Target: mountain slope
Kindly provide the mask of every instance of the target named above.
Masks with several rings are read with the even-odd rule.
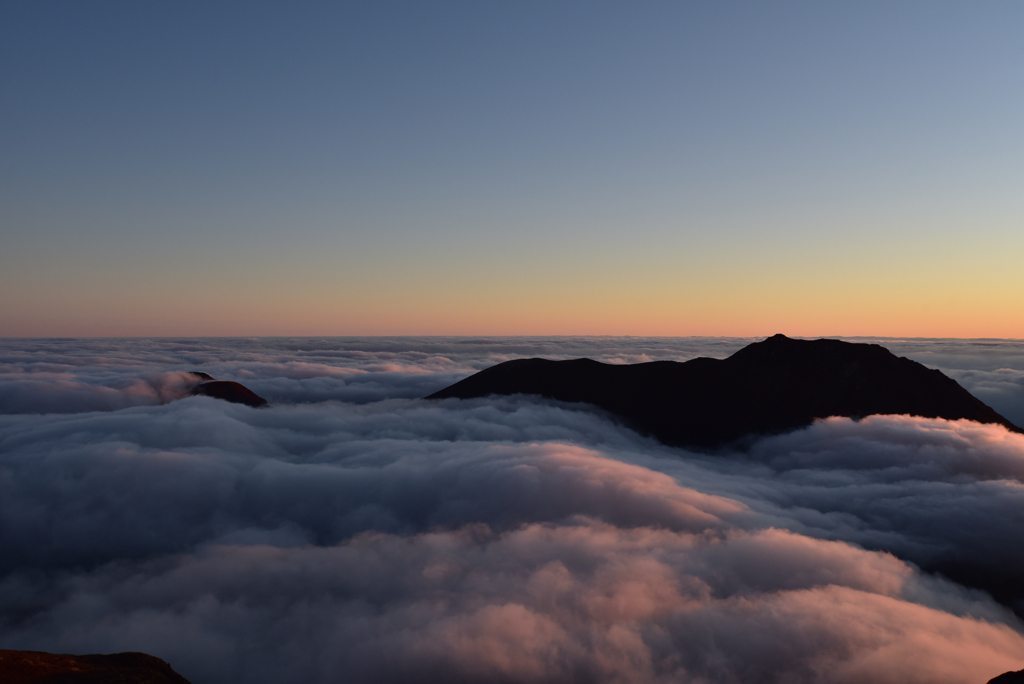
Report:
[[[905,414],[1001,424],[1015,431],[1022,431],[942,373],[892,353],[878,345],[826,340],[797,340],[778,335],[746,347],[724,360],[700,358],[685,362],[660,361],[631,365],[609,365],[586,359],[559,361],[520,359],[498,364],[427,397],[431,399],[484,397],[488,395],[533,394],[562,401],[590,403],[613,414],[629,426],[668,445],[712,449],[732,444],[753,436],[775,434],[809,425],[814,419],[832,416],[862,417],[874,414]]]

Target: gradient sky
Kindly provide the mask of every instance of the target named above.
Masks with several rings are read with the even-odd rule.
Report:
[[[202,3],[63,2],[39,1],[0,4],[0,336],[347,334],[876,335],[1024,338],[1024,6],[1018,2],[785,3],[691,2]]]

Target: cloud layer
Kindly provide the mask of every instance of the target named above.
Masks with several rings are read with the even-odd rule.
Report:
[[[3,341],[0,392],[0,632],[3,647],[70,652],[146,651],[167,659],[192,682],[464,681],[983,682],[1002,671],[1024,667],[1024,637],[1017,617],[987,595],[921,570],[961,568],[963,582],[1024,562],[1015,540],[1024,519],[1024,438],[994,426],[893,416],[821,421],[805,430],[760,441],[750,452],[715,459],[657,445],[581,407],[513,398],[435,402],[414,399],[484,366],[516,355],[589,356],[617,362],[727,354],[744,341],[698,340],[433,340]],[[275,404],[261,411],[197,396],[173,401],[179,371],[194,370],[244,382]]]

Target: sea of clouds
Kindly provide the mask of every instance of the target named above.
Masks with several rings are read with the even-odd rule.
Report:
[[[1024,666],[1022,606],[968,586],[978,576],[997,586],[1024,566],[1024,437],[997,426],[897,416],[823,420],[804,430],[760,440],[747,453],[710,455],[664,447],[583,406],[519,397],[431,402],[421,398],[487,366],[516,357],[591,358],[616,363],[726,356],[753,340],[710,338],[280,338],[250,339],[0,340],[0,647],[80,653],[137,650],[163,657],[194,684],[320,682],[975,682]],[[1024,342],[879,339],[894,352],[943,370],[1011,420],[1024,424]],[[272,402],[262,410],[188,394],[190,369],[241,382]]]

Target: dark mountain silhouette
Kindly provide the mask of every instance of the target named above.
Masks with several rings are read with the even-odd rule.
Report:
[[[489,395],[532,394],[567,402],[588,402],[608,412],[629,426],[668,445],[704,449],[739,445],[753,437],[781,433],[809,425],[814,419],[835,416],[859,418],[874,414],[904,414],[1000,424],[1020,433],[1018,428],[942,373],[893,354],[881,346],[824,339],[808,341],[778,335],[745,347],[726,359],[697,358],[687,362],[660,361],[630,365],[610,365],[587,359],[553,361],[536,358],[513,360],[488,368],[428,397],[432,399],[481,397]]]
[[[106,655],[69,655],[32,651],[0,650],[0,682],[7,684],[189,684],[187,680],[175,672],[168,663],[156,657],[142,653],[130,652]]]
[[[190,396],[202,395],[224,400],[235,403],[239,403],[258,408],[267,405],[267,401],[238,382],[215,380],[207,373],[192,371],[190,373],[202,381],[189,392]]]
[[[1004,673],[990,680],[987,684],[1024,684],[1024,670],[1012,671]]]

